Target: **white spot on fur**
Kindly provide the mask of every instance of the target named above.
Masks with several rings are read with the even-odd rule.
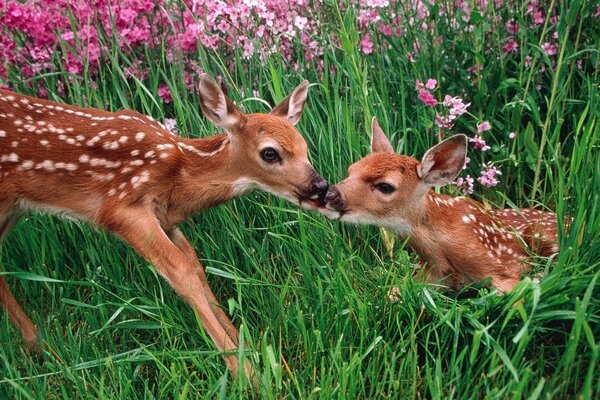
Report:
[[[34,164],[35,163],[31,160],[26,160],[21,164],[20,168],[24,170],[29,170],[33,168]]]

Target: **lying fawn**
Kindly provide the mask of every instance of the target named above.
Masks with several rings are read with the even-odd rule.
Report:
[[[257,188],[270,192],[306,208],[313,208],[326,195],[327,183],[314,169],[308,159],[306,142],[294,127],[300,118],[307,96],[308,82],[304,81],[269,114],[243,114],[226,96],[217,84],[205,74],[200,77],[199,95],[203,114],[226,133],[199,139],[177,137],[151,118],[129,110],[114,113],[65,105],[0,90],[0,243],[26,211],[38,210],[70,215],[112,232],[131,245],[139,255],[151,262],[174,289],[196,312],[218,349],[228,351],[237,349],[239,333],[218,303],[208,284],[206,275],[194,250],[176,225],[192,213],[210,208]],[[12,296],[4,279],[0,275],[0,302],[31,348],[36,346],[37,329]],[[238,361],[235,355],[227,355],[224,360],[232,371],[238,371]],[[246,375],[252,375],[252,366],[248,362],[244,367]]]
[[[349,167],[348,177],[330,188],[326,197],[326,205],[322,212],[331,218],[358,224],[369,224],[388,228],[400,236],[410,238],[408,244],[426,264],[423,272],[425,279],[431,282],[441,281],[452,288],[457,289],[468,283],[490,278],[492,284],[501,292],[509,291],[520,279],[520,274],[529,268],[527,247],[546,257],[558,251],[557,238],[557,220],[555,214],[531,209],[514,210],[510,209],[486,210],[482,204],[465,197],[452,197],[434,192],[431,187],[449,184],[461,172],[466,160],[467,137],[461,134],[450,137],[427,151],[420,163],[412,157],[395,154],[393,148],[375,119],[373,119],[371,148],[373,152]]]

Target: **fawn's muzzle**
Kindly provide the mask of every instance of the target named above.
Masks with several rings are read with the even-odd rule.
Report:
[[[324,203],[324,200],[328,191],[329,186],[326,180],[325,180],[321,177],[319,176],[315,178],[311,184],[311,191],[313,194],[313,198],[316,194],[318,197],[319,203]]]
[[[308,205],[312,207],[316,207],[323,206],[325,197],[327,193],[328,187],[328,183],[320,176],[315,171],[313,176],[310,180],[308,184],[302,191],[299,195],[301,204]]]
[[[325,204],[327,208],[338,211],[345,211],[345,199],[343,195],[336,186],[331,186],[325,196]]]

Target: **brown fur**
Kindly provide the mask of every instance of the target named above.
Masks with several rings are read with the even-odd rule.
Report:
[[[306,207],[312,207],[316,196],[324,195],[326,183],[315,171],[308,160],[306,143],[293,126],[300,117],[309,82],[304,82],[271,114],[242,114],[214,82],[204,75],[201,79],[200,99],[204,114],[229,133],[201,139],[188,139],[175,136],[158,123],[134,111],[126,110],[115,113],[60,104],[0,90],[0,243],[23,213],[38,209],[69,214],[113,232],[133,247],[139,255],[150,261],[183,299],[195,309],[218,349],[228,351],[237,349],[238,332],[219,305],[209,286],[204,270],[191,246],[175,225],[191,214],[220,204],[255,188],[262,188]],[[0,277],[0,303],[31,346],[36,342],[36,328],[17,304],[4,280]],[[264,146],[276,148],[281,154],[280,162],[268,163],[259,155]],[[238,371],[238,361],[234,354],[224,357],[231,371]],[[248,377],[252,374],[252,367],[247,363],[243,366]]]

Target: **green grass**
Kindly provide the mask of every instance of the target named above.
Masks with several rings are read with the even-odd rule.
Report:
[[[545,74],[522,65],[526,52],[539,45],[541,38],[526,32],[520,38],[520,53],[512,58],[484,58],[489,48],[477,34],[446,39],[440,48],[424,46],[423,55],[411,64],[403,54],[413,43],[410,35],[389,39],[390,51],[365,57],[354,46],[358,34],[349,17],[340,11],[336,25],[341,47],[324,52],[325,71],[321,79],[310,63],[300,76],[275,55],[266,62],[237,60],[232,76],[218,54],[199,52],[198,61],[212,75],[225,75],[230,95],[248,111],[268,111],[263,102],[239,97],[239,89],[256,90],[273,105],[305,77],[314,83],[299,128],[308,141],[314,166],[332,183],[345,176],[347,166],[367,153],[369,140],[366,125],[375,114],[399,152],[419,156],[436,140],[432,116],[417,100],[413,81],[436,77],[445,93],[461,96],[473,103],[469,111],[477,120],[489,120],[495,128],[487,138],[493,146],[486,158],[503,168],[502,184],[495,189],[477,190],[474,196],[502,207],[508,199],[520,206],[544,206],[574,221],[560,232],[561,253],[554,259],[536,259],[534,269],[545,275],[537,285],[527,276],[511,293],[501,296],[479,284],[458,293],[443,293],[411,279],[412,256],[398,240],[390,257],[378,228],[346,226],[300,210],[272,196],[256,193],[196,216],[182,227],[207,269],[211,286],[244,336],[244,351],[261,375],[259,393],[232,377],[195,315],[146,262],[114,237],[85,225],[37,215],[24,219],[2,245],[0,264],[16,297],[40,329],[44,346],[43,358],[29,357],[19,335],[5,316],[0,317],[0,398],[358,398],[443,398],[472,399],[600,398],[600,120],[599,69],[575,69],[578,56],[598,65],[598,33],[587,17],[562,28],[557,66],[537,50],[534,64],[549,63]],[[46,83],[51,99],[112,109],[130,107],[160,118],[175,116],[184,135],[204,136],[217,132],[201,115],[196,95],[188,93],[183,85],[184,60],[169,62],[157,54],[146,82],[125,79],[124,70],[133,59],[115,50],[93,88],[90,75],[74,80],[62,97],[56,90],[57,75],[38,77]],[[168,83],[175,100],[167,107],[152,95],[161,80]],[[476,82],[464,72],[477,59],[485,64]],[[474,119],[461,118],[455,131],[474,132]],[[402,301],[390,303],[387,294],[391,287],[399,287]],[[576,35],[592,36],[595,46],[585,47]],[[28,89],[16,76],[12,85],[25,93]],[[515,131],[518,137],[511,143],[505,134]],[[474,156],[472,175],[481,161]],[[440,20],[438,34],[446,33]]]

